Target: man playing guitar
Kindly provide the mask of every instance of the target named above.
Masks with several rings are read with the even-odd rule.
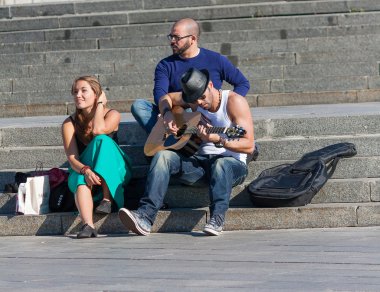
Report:
[[[160,99],[159,108],[168,132],[175,135],[180,128],[172,112],[173,106],[180,106],[184,108],[189,108],[202,114],[209,123],[198,123],[196,134],[203,141],[195,155],[188,157],[178,151],[164,150],[158,151],[154,156],[149,169],[145,192],[140,201],[138,210],[132,211],[123,208],[119,210],[119,218],[127,228],[140,235],[148,235],[155,220],[158,211],[162,205],[168,186],[171,175],[177,175],[184,184],[190,185],[202,180],[207,180],[209,184],[210,212],[210,219],[202,231],[209,235],[218,235],[222,232],[229,203],[232,187],[242,183],[247,175],[246,155],[252,153],[254,149],[254,136],[252,116],[246,99],[234,92],[227,90],[218,90],[214,87],[207,70],[199,70],[195,68],[191,68],[181,76],[182,92],[170,93]],[[229,139],[224,134],[210,133],[207,128],[214,127],[230,127],[237,124],[244,129],[244,135],[237,139]]]

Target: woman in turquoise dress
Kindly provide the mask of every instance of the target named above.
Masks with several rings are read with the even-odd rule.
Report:
[[[93,217],[94,204],[99,204],[95,211],[96,213],[107,214],[111,212],[111,207],[123,208],[124,204],[124,187],[131,178],[131,165],[129,157],[119,148],[117,141],[117,132],[120,121],[120,112],[107,107],[107,99],[98,80],[91,76],[83,76],[76,79],[72,86],[72,93],[76,107],[76,112],[63,121],[62,130],[63,144],[70,167],[68,183],[70,189],[75,195],[75,200],[83,225],[76,237],[81,238],[97,237],[97,232],[94,226]]]

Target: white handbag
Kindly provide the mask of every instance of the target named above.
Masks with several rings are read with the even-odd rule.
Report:
[[[50,193],[49,176],[47,175],[40,176],[28,177],[25,184],[20,184],[17,199],[16,209],[16,213],[28,215],[33,215],[44,214],[49,213],[49,197]]]

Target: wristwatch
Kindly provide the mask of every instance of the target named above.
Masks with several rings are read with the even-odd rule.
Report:
[[[216,148],[223,148],[225,146],[226,140],[224,138],[220,137],[219,141],[215,143],[214,144]]]

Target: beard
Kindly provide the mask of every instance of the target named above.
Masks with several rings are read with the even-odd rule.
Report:
[[[171,45],[171,46],[173,53],[173,54],[182,55],[185,51],[189,49],[191,45],[190,42],[186,42],[182,47],[178,47],[178,46],[174,44],[175,45]]]

